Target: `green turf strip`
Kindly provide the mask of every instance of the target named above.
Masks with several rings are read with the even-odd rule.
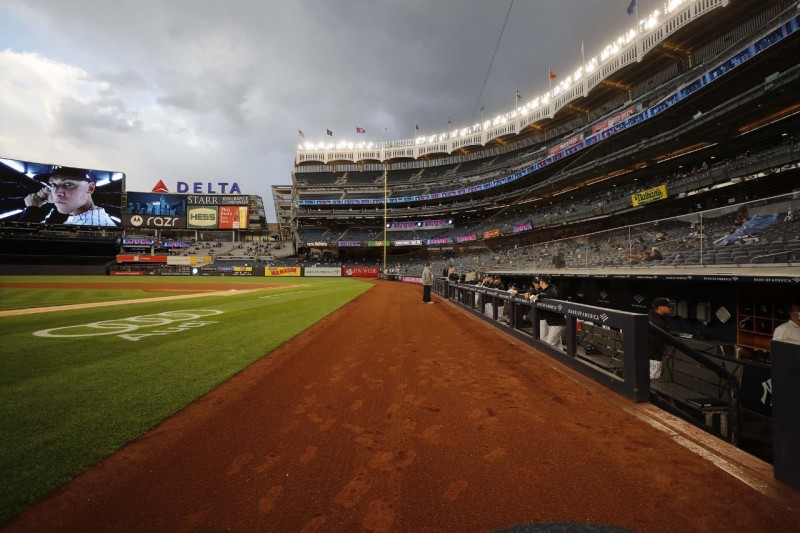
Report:
[[[304,286],[225,296],[210,296],[170,302],[139,302],[91,309],[6,317],[0,318],[0,449],[0,469],[3,479],[0,489],[0,524],[8,520],[20,510],[198,398],[370,287],[367,283],[351,280],[328,280],[303,278],[292,280]],[[50,338],[33,335],[36,331],[114,320],[169,311],[197,309],[223,311],[217,315],[194,320],[210,324],[132,341],[113,335]],[[130,334],[139,335],[176,328],[180,322],[168,325],[144,327]],[[104,330],[70,329],[60,333],[82,334]]]

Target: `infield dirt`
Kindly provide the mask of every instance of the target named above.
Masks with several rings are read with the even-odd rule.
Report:
[[[482,532],[529,522],[587,522],[618,525],[644,532],[711,531],[800,531],[796,493],[782,493],[780,501],[758,492],[620,408],[620,398],[554,363],[552,359],[437,298],[435,305],[422,305],[420,287],[378,281],[373,288],[31,508],[5,527],[11,531],[327,531]]]

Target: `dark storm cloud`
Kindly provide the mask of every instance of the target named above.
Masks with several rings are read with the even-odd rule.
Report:
[[[269,183],[289,183],[300,128],[310,141],[330,140],[324,130],[334,130],[334,139],[386,140],[412,137],[417,122],[425,135],[446,131],[451,117],[453,129],[480,121],[480,105],[485,106],[485,119],[513,109],[517,89],[525,102],[547,91],[549,67],[563,78],[579,66],[582,39],[589,59],[636,22],[624,12],[629,0],[593,2],[582,0],[515,0],[482,97],[481,88],[512,0],[341,0],[315,1],[239,0],[228,2],[209,0],[77,1],[41,0],[34,3],[10,0],[2,7],[27,20],[47,40],[50,59],[79,68],[110,85],[89,102],[65,96],[57,110],[56,133],[75,138],[111,132],[104,145],[117,140],[118,168],[143,168],[141,161],[127,161],[135,153],[149,153],[160,146],[171,152],[167,158],[147,157],[154,164],[160,161],[169,167],[145,169],[150,176],[178,171],[184,148],[187,174],[199,169],[236,168],[243,182],[253,181],[247,192],[261,194],[271,206]],[[356,136],[355,127],[364,127],[368,133]],[[198,155],[197,146],[215,147]],[[214,161],[197,161],[206,154]]]

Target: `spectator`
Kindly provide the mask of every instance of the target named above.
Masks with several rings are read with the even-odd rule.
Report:
[[[541,293],[542,289],[541,284],[541,280],[539,276],[535,276],[533,279],[533,287],[529,291],[524,294],[525,299],[532,303],[536,301],[536,297]],[[543,328],[544,323],[540,318],[538,327],[540,335],[539,339],[543,339],[546,333]],[[523,322],[532,322],[532,310],[523,316]]]
[[[776,327],[773,333],[773,340],[800,340],[800,304],[793,304],[789,315],[790,320]]]
[[[660,378],[663,371],[663,359],[665,348],[664,341],[658,336],[651,332],[650,335],[649,372],[651,380]],[[670,314],[674,304],[667,298],[656,298],[653,302],[653,308],[649,314],[649,323],[668,333],[669,328],[665,317]]]
[[[431,263],[426,263],[423,270],[422,274],[423,296],[423,303],[428,304],[432,304],[433,302],[431,298],[431,291],[433,280],[433,276],[431,270]]]
[[[561,336],[565,328],[566,320],[563,314],[550,311],[542,311],[544,320],[540,321],[540,339],[555,348],[561,349],[562,345]],[[538,302],[540,298],[559,299],[558,287],[552,283],[550,276],[542,274],[540,284],[542,288],[540,294],[536,295],[534,301]],[[543,328],[544,335],[541,334]]]
[[[561,249],[553,256],[553,264],[555,268],[564,268],[566,264],[564,253],[565,253],[563,249]]]

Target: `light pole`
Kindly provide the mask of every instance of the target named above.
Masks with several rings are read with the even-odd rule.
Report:
[[[387,197],[388,185],[388,163],[384,160],[384,174],[383,172],[384,190],[383,200],[384,206],[383,229],[383,272],[388,280],[387,259],[387,211],[388,201]]]

